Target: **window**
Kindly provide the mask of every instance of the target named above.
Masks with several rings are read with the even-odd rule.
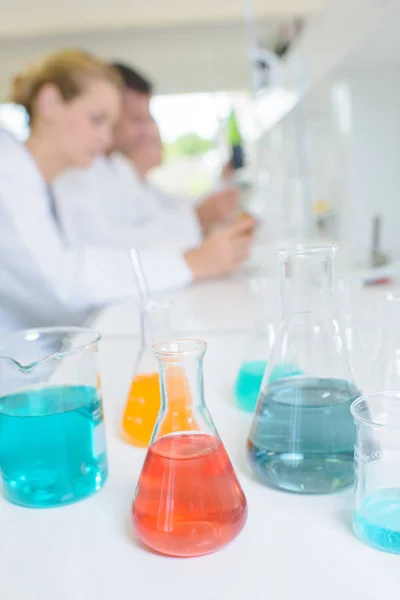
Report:
[[[23,107],[15,104],[0,104],[0,127],[11,131],[18,139],[22,141],[26,140],[29,134],[29,121],[27,113]]]

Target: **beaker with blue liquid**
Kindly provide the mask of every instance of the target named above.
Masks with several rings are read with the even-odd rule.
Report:
[[[355,429],[349,406],[360,394],[355,382],[347,349],[336,314],[335,287],[335,260],[336,248],[332,246],[295,246],[278,251],[281,269],[281,297],[283,309],[283,319],[281,329],[273,348],[260,393],[248,441],[248,455],[251,466],[262,481],[275,487],[298,493],[328,493],[349,485],[353,482]],[[273,374],[277,366],[288,372],[277,380]]]
[[[106,480],[108,473],[100,380],[97,370],[95,358],[100,336],[91,330],[72,328],[47,328],[14,333],[0,339],[0,469],[5,497],[15,504],[35,508],[56,507],[83,499],[100,489]]]
[[[351,410],[356,424],[355,469],[356,475],[355,490],[354,531],[360,539],[376,549],[400,555],[400,392],[379,392],[358,398],[352,405]]]

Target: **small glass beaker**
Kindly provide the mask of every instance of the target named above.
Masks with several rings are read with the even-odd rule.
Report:
[[[206,343],[200,340],[178,339],[155,344],[154,351],[159,361],[162,396],[161,407],[133,500],[132,512],[134,529],[142,542],[152,549],[160,553],[173,556],[188,557],[203,555],[218,550],[236,537],[244,526],[247,515],[247,504],[243,491],[205,403],[202,362],[206,349]]]
[[[13,503],[28,507],[41,508],[61,506],[84,498],[100,489],[106,480],[108,470],[100,383],[95,358],[100,336],[91,330],[71,327],[61,328],[46,328],[13,333],[0,339],[0,469],[3,481],[4,495]]]
[[[248,440],[248,453],[250,464],[263,481],[280,488],[301,493],[329,493],[352,483],[354,468],[353,464],[355,429],[349,406],[360,394],[355,384],[347,350],[336,315],[335,298],[335,246],[296,246],[279,250],[281,265],[281,288],[284,319],[267,367]],[[287,373],[277,380],[273,375],[276,366]]]
[[[354,529],[359,539],[380,550],[400,554],[400,392],[383,392],[360,397],[352,404],[351,411],[356,424],[355,469],[356,473],[355,494]]]
[[[140,307],[140,320],[141,338],[140,347],[135,366],[134,373],[123,413],[121,428],[124,440],[129,444],[140,447],[148,447],[161,404],[160,386],[157,360],[153,354],[152,347],[155,343],[170,337],[170,308],[167,302],[156,302],[151,299],[142,303]]]

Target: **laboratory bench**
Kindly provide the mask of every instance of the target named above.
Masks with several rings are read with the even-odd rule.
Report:
[[[109,478],[102,490],[88,499],[66,507],[46,510],[33,510],[15,506],[0,497],[0,589],[3,600],[100,600],[136,598],[142,600],[244,600],[289,600],[296,598],[307,600],[398,600],[400,593],[399,557],[374,550],[357,539],[352,530],[352,489],[329,495],[300,495],[278,491],[260,483],[249,468],[246,456],[246,441],[252,419],[250,414],[239,410],[234,403],[232,389],[252,327],[248,272],[244,271],[230,278],[196,285],[171,297],[176,332],[182,335],[203,338],[209,345],[204,363],[206,401],[248,500],[248,521],[240,535],[222,551],[198,558],[171,558],[155,554],[140,544],[133,533],[130,519],[132,499],[146,451],[126,444],[121,437],[120,422],[133,371],[139,344],[137,309],[132,302],[123,302],[109,307],[92,317],[90,324],[101,332],[103,339],[100,345],[99,362],[103,390],[109,465]],[[275,280],[270,297],[278,296],[278,284]]]

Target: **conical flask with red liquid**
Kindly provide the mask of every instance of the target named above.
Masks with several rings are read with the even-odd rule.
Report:
[[[167,555],[181,557],[191,557],[207,554],[220,549],[236,537],[244,526],[247,516],[247,502],[243,491],[205,403],[203,379],[203,360],[207,344],[201,340],[177,339],[156,344],[153,349],[160,365],[161,407],[137,486],[132,508],[133,525],[138,538],[154,551]]]
[[[152,345],[159,341],[170,337],[170,311],[167,303],[157,302],[150,299],[141,303],[140,313],[141,342],[132,380],[124,410],[121,427],[124,440],[133,446],[148,447],[161,404],[158,364],[152,350]]]

